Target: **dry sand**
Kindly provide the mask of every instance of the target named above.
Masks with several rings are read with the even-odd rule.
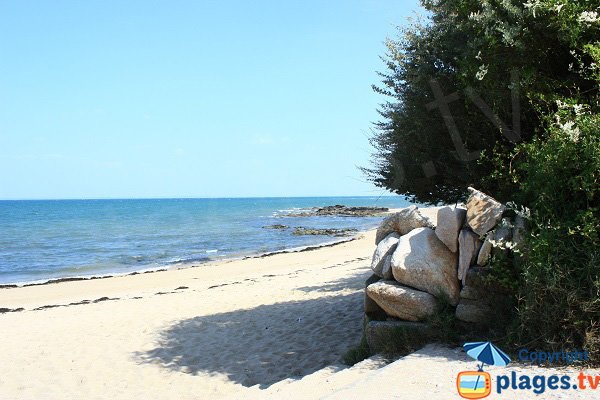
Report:
[[[16,288],[0,289],[0,308],[23,309],[17,312],[0,313],[0,356],[0,399],[214,399],[230,397],[257,398],[247,387],[254,385],[265,387],[287,378],[304,376],[340,361],[341,356],[361,337],[364,280],[370,275],[370,256],[374,247],[374,230],[363,234],[354,241],[310,251],[208,264],[199,267],[137,275]],[[359,398],[459,398],[454,389],[456,373],[473,367],[475,363],[458,350],[428,347],[331,396],[336,399]],[[540,398],[575,398],[572,392],[544,393]],[[493,398],[535,398],[532,393],[507,393]],[[595,391],[580,392],[576,398],[595,398]],[[546,369],[529,373],[562,374],[561,370]],[[286,394],[285,400],[299,397]],[[312,398],[307,391],[302,398]],[[437,383],[431,387],[432,375]],[[319,393],[319,386],[310,388]]]
[[[209,399],[222,397],[256,384],[267,386],[285,378],[306,375],[332,363],[339,362],[342,355],[360,339],[364,280],[370,275],[370,256],[374,247],[374,231],[363,234],[354,241],[316,250],[210,264],[192,268],[94,280],[67,282],[27,287],[0,289],[0,308],[25,310],[0,314],[1,341],[0,346],[0,399]]]

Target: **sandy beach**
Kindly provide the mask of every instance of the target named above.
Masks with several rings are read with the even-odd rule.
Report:
[[[0,289],[0,308],[18,310],[0,314],[0,328],[4,336],[0,346],[0,399],[124,399],[141,398],[164,399],[207,399],[225,397],[255,385],[266,387],[283,379],[309,374],[333,363],[339,363],[342,355],[361,338],[363,285],[370,272],[370,257],[374,244],[374,231],[369,231],[350,242],[308,251],[207,264],[198,267],[110,278]]]

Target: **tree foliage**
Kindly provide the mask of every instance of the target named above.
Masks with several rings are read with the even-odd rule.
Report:
[[[524,246],[521,263],[522,273],[519,284],[517,325],[514,339],[517,344],[557,351],[566,348],[584,348],[589,351],[594,363],[600,363],[600,244],[599,230],[600,224],[600,116],[584,111],[578,115],[571,115],[573,111],[562,109],[555,114],[544,136],[518,146],[517,151],[525,155],[512,174],[521,187],[518,196],[531,207],[530,232]],[[564,102],[563,107],[572,108]]]
[[[383,82],[373,89],[389,98],[379,109],[381,120],[375,126],[372,142],[375,152],[371,167],[364,169],[369,178],[377,185],[421,202],[452,202],[463,198],[467,186],[471,185],[495,194],[501,200],[509,199],[516,187],[508,180],[494,180],[494,164],[489,162],[489,157],[504,157],[504,164],[511,164],[509,156],[518,141],[531,141],[540,131],[543,115],[551,111],[556,99],[576,96],[591,97],[597,95],[597,84],[590,76],[580,73],[579,66],[590,61],[598,37],[597,22],[584,21],[583,14],[598,7],[598,1],[571,1],[560,4],[557,0],[523,2],[508,0],[425,0],[421,2],[430,16],[399,29],[397,38],[386,41],[388,52],[383,58],[387,71],[380,73]],[[433,87],[436,83],[445,96],[455,94],[445,115],[434,95]],[[448,126],[449,119],[456,127],[457,137]],[[471,158],[461,154],[461,150],[475,154]]]

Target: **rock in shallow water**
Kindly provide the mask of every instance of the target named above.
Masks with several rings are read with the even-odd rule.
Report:
[[[305,211],[284,215],[290,217],[301,217],[324,216],[341,216],[362,217],[377,216],[390,210],[388,208],[380,207],[350,207],[343,205],[335,205],[331,206],[327,206],[320,208],[314,208],[309,211]]]
[[[379,281],[368,286],[366,290],[368,296],[372,299],[390,316],[410,321],[421,321],[433,315],[437,309],[437,302],[434,296],[428,293],[400,285],[397,281]]]
[[[308,235],[313,235],[334,236],[339,237],[346,236],[350,236],[356,233],[358,230],[354,228],[332,229],[310,228],[300,227],[296,227],[292,233],[292,234],[297,236]]]
[[[460,288],[457,275],[457,255],[449,250],[437,237],[434,231],[429,228],[418,228],[400,238],[395,252],[393,253],[391,263],[393,276],[398,282],[410,286],[446,300],[454,306],[458,303]]]
[[[279,230],[288,229],[289,227],[290,226],[279,224],[273,224],[275,225],[271,225],[263,226],[264,229],[274,229]]]

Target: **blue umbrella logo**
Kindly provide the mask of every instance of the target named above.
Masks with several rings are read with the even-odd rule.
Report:
[[[465,343],[463,347],[465,351],[469,356],[483,363],[478,367],[479,371],[483,371],[484,364],[499,366],[505,366],[512,360],[501,350],[490,342],[471,342],[469,343]]]
[[[478,399],[486,397],[490,394],[490,378],[489,373],[483,371],[484,364],[499,366],[506,366],[511,360],[504,352],[490,342],[472,342],[464,344],[463,348],[468,355],[481,363],[478,367],[478,372],[461,372],[457,379],[457,387],[460,395],[465,398],[472,399]],[[480,379],[483,379],[484,383],[480,386]]]

